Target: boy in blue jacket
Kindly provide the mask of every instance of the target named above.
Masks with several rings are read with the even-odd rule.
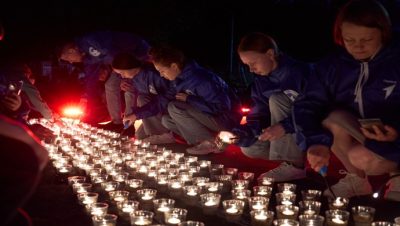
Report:
[[[271,177],[278,181],[287,181],[297,179],[305,178],[304,162],[304,158],[303,154],[297,146],[293,136],[294,130],[290,119],[290,115],[293,103],[299,94],[303,92],[306,83],[306,79],[311,70],[308,64],[296,61],[280,52],[274,40],[270,37],[261,33],[251,33],[242,38],[238,48],[239,55],[243,63],[249,66],[250,71],[256,74],[251,89],[251,96],[253,105],[247,117],[247,123],[233,129],[231,136],[236,140],[236,144],[240,146],[243,153],[248,157],[283,161],[278,167],[263,174],[261,177]]]
[[[159,144],[174,143],[175,140],[171,133],[161,124],[162,108],[164,102],[169,102],[164,97],[169,87],[169,81],[161,77],[159,73],[150,65],[143,64],[142,62],[129,53],[122,53],[115,56],[112,65],[113,70],[129,83],[134,89],[137,95],[136,100],[136,105],[131,107],[132,114],[126,115],[123,119],[124,125],[128,126],[133,123],[138,119],[142,119],[142,126],[136,131],[135,138],[146,141],[158,138]]]
[[[400,80],[399,49],[391,39],[391,24],[387,12],[379,2],[370,0],[366,1],[354,0],[346,4],[341,10],[336,19],[334,29],[335,42],[343,48],[317,64],[315,76],[309,86],[305,95],[295,103],[294,114],[300,146],[307,151],[307,157],[312,168],[317,172],[323,167],[328,165],[331,151],[337,156],[347,170],[346,176],[331,188],[337,196],[346,197],[371,194],[372,188],[368,181],[367,175],[395,174],[398,170],[400,159],[400,140],[398,134],[400,127],[400,119],[398,113],[400,109],[400,89],[398,84]],[[389,188],[384,196],[389,199],[400,200],[400,177],[394,177],[389,182]],[[330,192],[326,190],[323,194],[331,196]],[[364,119],[361,125],[357,119]]]
[[[134,104],[135,95],[129,84],[122,81],[120,76],[112,71],[111,66],[112,61],[115,55],[122,52],[129,52],[139,59],[144,61],[148,61],[148,52],[149,46],[147,42],[142,38],[132,34],[124,32],[102,31],[87,34],[76,39],[76,41],[68,44],[63,47],[59,58],[70,63],[84,63],[86,93],[81,100],[82,105],[88,105],[87,110],[89,111],[92,106],[101,103],[98,99],[101,95],[102,86],[101,82],[105,82],[105,91],[108,111],[113,122],[105,127],[120,132],[122,128],[121,101],[120,91],[124,91],[125,105],[125,115],[131,114],[131,108]]]
[[[155,67],[165,79],[172,81],[169,94],[170,101],[167,107],[168,115],[163,116],[162,121],[164,126],[185,139],[187,143],[196,146],[186,150],[192,154],[205,154],[219,151],[213,141],[216,133],[222,130],[229,128],[234,123],[235,115],[231,113],[232,107],[228,85],[218,76],[214,73],[200,66],[195,62],[187,59],[182,51],[169,46],[159,46],[151,49],[150,53]]]

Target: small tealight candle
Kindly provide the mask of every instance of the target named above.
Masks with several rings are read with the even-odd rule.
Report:
[[[356,226],[368,226],[373,222],[375,213],[375,208],[367,206],[356,206],[352,207],[352,213],[354,224]]]
[[[199,191],[200,190],[198,186],[190,185],[192,186],[184,186],[183,188],[185,195],[190,197],[194,197],[198,195]]]
[[[277,218],[280,219],[291,219],[296,220],[298,215],[299,209],[299,207],[291,205],[278,205],[277,207],[276,205]]]
[[[187,220],[186,219],[187,214],[187,210],[186,209],[178,208],[172,208],[171,211],[165,213],[165,222],[170,225],[177,225],[183,221]]]
[[[232,197],[235,199],[243,200],[247,200],[250,196],[251,195],[251,191],[247,189],[243,190],[232,190]]]
[[[106,214],[102,216],[94,216],[92,217],[93,223],[94,225],[99,226],[115,226],[117,221],[117,215],[111,214]]]
[[[324,226],[324,217],[319,215],[300,215],[299,218],[299,222],[301,226]]]
[[[134,211],[139,209],[139,202],[130,200],[127,200],[117,203],[117,207],[124,213],[129,214],[133,212]]]
[[[151,225],[154,214],[153,212],[141,210],[136,210],[138,211],[135,211],[130,214],[131,220],[131,224],[134,225]]]
[[[272,187],[274,183],[275,179],[274,181],[274,178],[268,177],[260,177],[258,180],[258,185],[261,186],[268,186]]]
[[[253,188],[253,192],[255,196],[263,196],[269,198],[271,196],[272,192],[272,187],[266,186],[254,186]]]
[[[230,200],[224,200],[223,202],[223,206],[226,214],[231,215],[241,215],[243,211],[245,204],[245,202],[241,200],[237,200],[234,199]]]
[[[252,211],[253,210],[258,210],[267,209],[268,207],[269,199],[265,197],[259,196],[249,197],[249,205]]]
[[[263,210],[252,210],[250,212],[252,224],[254,226],[271,226],[274,217],[274,213],[273,211]]]
[[[329,205],[329,209],[339,209],[344,210],[346,209],[349,202],[349,199],[347,198],[341,197],[338,197],[334,198],[330,198],[328,199]]]
[[[153,200],[157,193],[157,190],[151,189],[140,189],[142,190],[138,190],[137,193],[140,199],[144,201],[148,201]]]
[[[332,210],[328,210],[325,212],[326,218],[326,222],[327,226],[343,226],[347,225],[350,213],[347,211],[336,209]]]
[[[321,202],[315,201],[300,201],[299,204],[299,206],[301,214],[308,215],[318,215],[320,212]]]
[[[143,180],[137,179],[130,179],[126,181],[127,185],[131,188],[136,189],[141,188],[143,185]]]
[[[107,213],[108,207],[109,205],[106,203],[99,202],[91,204],[89,210],[90,208],[90,214],[94,216],[103,216]]]
[[[299,222],[295,220],[291,219],[277,219],[273,221],[273,225],[276,226],[299,226]]]

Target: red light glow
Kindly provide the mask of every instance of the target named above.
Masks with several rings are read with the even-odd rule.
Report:
[[[242,107],[241,109],[242,113],[246,113],[250,112],[250,108],[246,107]]]
[[[62,112],[63,112],[63,116],[67,117],[68,118],[78,118],[83,115],[83,112],[81,108],[77,106],[67,106],[69,107],[65,107]]]

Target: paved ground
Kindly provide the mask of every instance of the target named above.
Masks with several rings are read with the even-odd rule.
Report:
[[[37,190],[25,208],[31,216],[33,220],[34,226],[87,226],[92,225],[91,220],[84,210],[76,201],[76,199],[71,190],[66,184],[61,177],[57,176],[53,166],[47,166],[41,182]],[[220,163],[225,165],[225,167],[234,167],[239,168],[239,171],[250,171],[259,174],[275,167],[278,164],[268,161],[252,160],[242,155],[239,148],[234,146],[229,146],[224,153],[205,156],[200,157],[200,159],[208,159],[215,163]],[[184,199],[177,198],[177,206],[189,209],[188,219],[193,220],[199,220],[205,222],[207,226],[228,225],[250,225],[250,219],[247,212],[239,219],[233,221],[227,220],[220,210],[211,215],[204,215],[200,207],[191,204]],[[375,200],[369,197],[358,197],[350,200],[350,206],[359,205],[367,205],[375,207],[377,210],[375,219],[380,220],[393,221],[394,217],[400,216],[400,202],[394,202],[379,200]],[[325,187],[322,179],[317,175],[310,171],[307,179],[292,182],[297,184],[298,198],[298,202],[300,198],[300,191],[304,189],[318,189],[323,190]],[[166,147],[177,152],[183,152],[188,145],[180,144],[166,145]],[[329,182],[333,183],[338,179],[335,173],[339,167],[330,167],[330,174],[335,176],[328,178]],[[375,177],[370,179],[378,186],[384,178]],[[275,201],[272,197],[269,207],[270,211],[275,209]],[[120,219],[117,225],[129,225],[128,220]],[[327,200],[323,198],[321,216],[326,207]],[[226,199],[229,198],[229,193],[225,193],[222,198]],[[160,196],[166,196],[166,194],[160,193]]]

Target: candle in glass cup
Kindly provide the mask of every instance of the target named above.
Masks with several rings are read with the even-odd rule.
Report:
[[[211,161],[205,160],[202,160],[198,161],[198,163],[201,168],[201,169],[205,169],[210,167],[211,163]]]
[[[243,212],[243,208],[244,210],[245,202],[242,200],[232,199],[230,200],[225,200],[222,202],[225,213],[229,215],[241,215]]]
[[[295,220],[291,219],[277,219],[273,221],[273,225],[276,226],[299,226],[299,222]]]
[[[259,177],[258,180],[258,185],[261,186],[268,186],[272,187],[275,181],[274,178],[270,177]]]
[[[95,226],[115,226],[117,221],[117,215],[111,214],[106,214],[102,216],[92,216],[93,224]]]
[[[117,205],[118,209],[123,213],[125,214],[129,214],[133,212],[134,211],[139,209],[139,202],[131,200],[124,200],[126,201],[118,202]]]
[[[329,209],[339,209],[344,210],[346,209],[350,199],[342,197],[337,197],[335,198],[329,197],[328,200],[329,205]]]
[[[232,180],[232,189],[238,190],[247,189],[249,185],[249,181],[247,180]]]
[[[97,202],[98,197],[98,193],[90,192],[86,192],[88,193],[81,193],[83,194],[83,198],[82,203],[85,205],[90,205]]]
[[[74,183],[73,186],[73,191],[76,193],[83,193],[91,191],[92,185],[93,184],[85,183]]]
[[[137,179],[128,179],[130,180],[126,180],[126,184],[131,188],[134,189],[138,189],[142,187],[143,185],[143,180]]]
[[[183,187],[184,193],[186,196],[191,197],[195,197],[199,194],[200,190],[198,186],[194,185],[188,185],[190,186],[185,186]]]
[[[221,191],[223,184],[219,182],[207,182],[205,185],[205,189],[207,192],[218,193]]]
[[[337,209],[332,209],[334,210],[329,210],[325,211],[326,223],[327,226],[345,226],[349,223],[348,222],[350,214],[348,211],[341,210]]]
[[[394,219],[394,226],[400,226],[400,216],[395,218]]]
[[[132,225],[139,225],[137,226],[144,225],[151,225],[153,220],[154,214],[153,212],[142,210],[138,210],[136,211],[135,211],[130,214],[131,222]]]
[[[367,206],[355,206],[351,208],[352,212],[352,215],[354,223],[355,226],[370,226],[374,219],[375,209],[375,208]]]
[[[238,169],[236,168],[225,168],[224,170],[225,174],[230,175],[232,175],[232,178],[236,178],[238,171]]]
[[[175,201],[176,200],[163,198],[161,199],[156,199],[153,201],[154,211],[155,209],[156,219],[159,221],[164,221],[164,214],[169,211],[174,207]]]
[[[128,199],[129,193],[128,191],[117,190],[115,191],[110,191],[109,194],[111,200],[116,202],[120,202],[124,201]]]
[[[202,207],[203,213],[207,215],[211,215],[216,214],[216,210],[217,211],[220,204],[221,199],[221,195],[216,193],[208,193],[200,195],[200,202]]]
[[[306,215],[318,215],[320,212],[321,202],[315,201],[300,201],[299,204],[300,213]]]
[[[274,212],[263,209],[264,210],[254,210],[250,211],[251,219],[251,225],[254,226],[271,226],[274,218]]]
[[[209,182],[210,179],[206,177],[195,177],[191,180],[193,180],[193,184],[199,186],[199,187],[203,187],[205,186],[207,182]]]
[[[324,226],[324,217],[319,215],[301,215],[300,214],[299,219],[300,226]]]
[[[253,189],[253,194],[256,196],[263,196],[269,198],[271,197],[272,191],[272,187],[268,186],[254,186]]]
[[[288,183],[281,183],[277,185],[278,190],[278,194],[279,193],[289,194],[296,193],[296,184]]]
[[[90,205],[90,214],[94,216],[104,216],[107,212],[109,204],[101,202],[97,202]]]
[[[295,202],[296,198],[296,194],[294,193],[277,193],[275,194],[276,198],[276,201],[277,205],[293,205]]]
[[[247,189],[243,189],[241,190],[232,190],[232,198],[235,199],[244,200],[248,201],[247,200],[250,196],[251,195],[251,191]]]
[[[120,183],[115,181],[106,181],[108,182],[103,182],[102,185],[101,185],[104,190],[108,192],[117,190],[118,186],[119,188]]]
[[[241,180],[246,180],[250,182],[252,182],[254,179],[254,173],[250,172],[239,172],[238,175],[238,179]]]
[[[299,209],[299,207],[292,205],[278,205],[277,207],[276,205],[277,219],[291,219],[296,220],[298,215]]]
[[[320,200],[321,194],[322,192],[319,190],[314,190],[311,189],[307,190],[302,190],[301,192],[303,201],[318,201]]]
[[[178,226],[204,226],[206,225],[202,222],[198,221],[185,221],[181,222]]]
[[[153,189],[140,189],[142,190],[137,190],[137,193],[139,197],[142,201],[150,201],[155,198],[156,194],[157,194],[157,190]]]
[[[249,198],[249,206],[251,210],[261,210],[265,209],[265,211],[268,207],[269,202],[269,198],[264,197],[260,196],[254,196]]]
[[[187,210],[186,209],[178,208],[172,208],[170,211],[166,212],[165,213],[165,223],[169,225],[177,225],[182,222],[186,220],[187,212]]]
[[[68,176],[68,181],[69,185],[72,185],[77,182],[84,183],[86,181],[86,177],[82,176],[70,176],[69,178]]]

